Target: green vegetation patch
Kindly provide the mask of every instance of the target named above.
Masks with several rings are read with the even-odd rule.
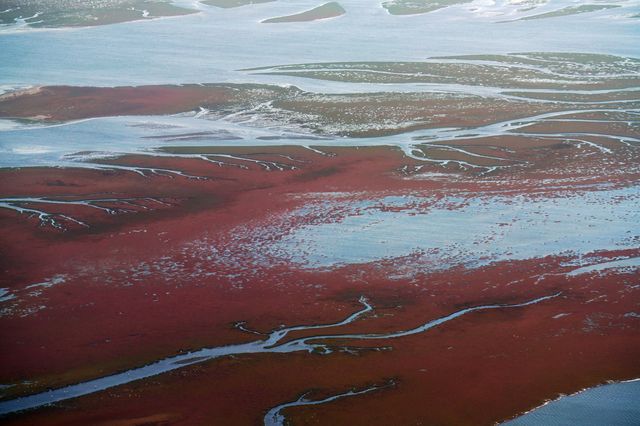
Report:
[[[104,25],[139,20],[190,14],[197,11],[172,5],[168,0],[62,0],[58,1],[46,0],[4,0],[2,3],[0,17],[0,25],[6,25],[18,23],[22,21],[34,28],[47,28],[93,26]]]

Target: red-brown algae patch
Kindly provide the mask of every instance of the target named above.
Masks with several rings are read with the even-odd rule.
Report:
[[[40,120],[66,121],[97,117],[132,115],[172,114],[196,110],[201,107],[210,109],[227,108],[237,104],[258,102],[266,96],[277,98],[279,93],[288,90],[274,86],[218,84],[210,85],[192,84],[190,85],[170,85],[119,87],[46,86],[7,93],[0,96],[0,116],[12,118],[29,118]]]
[[[349,212],[335,211],[336,217],[290,216],[320,197],[357,202],[393,196],[402,197],[472,193],[492,195],[517,194],[545,198],[598,189],[600,184],[633,188],[638,176],[580,174],[580,170],[540,168],[498,171],[495,176],[453,175],[446,179],[430,179],[428,173],[442,173],[442,167],[425,165],[425,179],[408,179],[400,170],[422,164],[394,149],[317,147],[324,155],[302,147],[220,148],[183,150],[182,154],[224,155],[292,165],[296,168],[267,168],[250,161],[225,158],[230,164],[218,165],[196,158],[125,156],[112,162],[122,165],[168,168],[207,178],[195,179],[120,171],[76,169],[19,169],[3,171],[2,197],[36,197],[65,200],[153,198],[167,203],[161,207],[110,214],[87,206],[72,206],[63,211],[90,225],[61,231],[7,209],[1,209],[4,278],[0,285],[17,297],[3,302],[2,340],[12,346],[1,354],[0,382],[18,384],[5,390],[5,398],[106,375],[189,350],[255,340],[261,336],[239,330],[233,324],[243,320],[247,329],[265,333],[285,325],[332,323],[359,309],[357,299],[365,295],[375,309],[370,315],[329,333],[384,333],[407,329],[467,307],[496,303],[516,303],[561,292],[559,297],[528,307],[472,313],[421,334],[379,341],[332,339],[331,345],[350,349],[329,354],[255,354],[218,359],[60,404],[71,409],[48,408],[6,420],[47,424],[83,424],[118,419],[125,421],[168,415],[178,423],[199,424],[222,419],[226,425],[258,422],[267,410],[315,388],[314,398],[395,380],[395,387],[318,407],[297,407],[285,411],[290,420],[316,419],[322,423],[371,422],[404,423],[420,419],[427,423],[479,424],[503,420],[556,396],[609,380],[637,377],[637,319],[625,314],[637,311],[638,291],[634,286],[635,272],[613,270],[577,276],[566,275],[581,265],[640,255],[635,249],[498,262],[485,265],[436,270],[421,266],[419,256],[403,256],[324,269],[302,268],[266,250],[288,233],[315,220],[334,221]],[[429,210],[430,202],[399,206],[381,204],[373,207],[400,212]],[[309,330],[292,333],[289,339],[310,335]],[[123,204],[101,202],[103,207],[116,208]],[[256,382],[275,384],[256,388]],[[470,404],[487,410],[468,410]]]
[[[482,303],[486,300],[506,302],[523,299],[522,288],[533,286],[535,293],[542,294],[562,288],[563,296],[559,299],[518,311],[473,314],[424,334],[381,342],[387,349],[380,351],[366,351],[358,341],[351,348],[357,355],[347,353],[331,355],[243,356],[233,359],[223,359],[135,384],[107,393],[118,397],[90,396],[83,399],[87,412],[49,409],[43,412],[52,424],[68,421],[80,423],[119,413],[140,416],[158,412],[163,403],[174,402],[186,424],[194,424],[214,418],[233,424],[242,424],[260,417],[261,410],[293,397],[312,387],[327,393],[378,382],[386,377],[396,377],[397,386],[386,392],[351,401],[347,404],[328,404],[323,410],[300,408],[286,413],[291,420],[322,417],[323,421],[341,422],[351,418],[362,419],[364,425],[384,416],[385,422],[403,422],[418,418],[431,422],[474,424],[495,421],[537,404],[548,395],[594,384],[609,378],[622,378],[639,373],[633,370],[635,354],[627,348],[635,332],[614,325],[616,321],[634,325],[621,314],[633,302],[600,304],[597,317],[607,320],[595,329],[584,328],[585,320],[594,313],[585,299],[596,291],[611,298],[610,302],[623,300],[607,289],[616,281],[598,279],[587,286],[575,286],[560,277],[535,283],[527,274],[544,274],[562,259],[549,259],[546,263],[506,264],[473,272],[461,270],[423,278],[428,285],[421,290],[410,290],[404,282],[396,283],[395,301],[376,296],[377,291],[388,292],[389,283],[380,277],[365,284],[343,283],[342,288],[371,293],[372,303],[382,305],[378,313],[391,331],[406,328],[460,308],[455,299],[464,301],[462,306]],[[487,291],[487,283],[503,282],[498,277],[521,278],[517,271],[527,271],[524,279],[503,293],[504,287]],[[350,326],[360,332],[386,330],[377,316]],[[249,391],[253,397],[243,402],[244,410],[233,409],[232,400]],[[470,401],[488,406],[486,411],[463,409]],[[273,388],[255,388],[255,381],[276,381]],[[374,407],[399,405],[407,410],[387,410],[383,414]],[[405,294],[412,302],[403,306],[397,294]],[[175,394],[176,385],[183,389],[184,398]],[[78,407],[81,401],[61,404],[67,407]],[[559,319],[555,318],[560,311],[572,313]],[[332,286],[330,274],[323,278]],[[297,374],[288,374],[293,364]],[[464,395],[460,398],[450,398],[445,395]],[[517,401],[512,398],[513,391],[519,394]],[[621,280],[616,286],[619,291],[625,279]],[[418,395],[423,404],[415,404]],[[436,311],[428,308],[438,304]]]

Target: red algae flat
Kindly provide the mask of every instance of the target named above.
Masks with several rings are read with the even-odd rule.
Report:
[[[0,95],[0,116],[14,118],[29,118],[39,120],[65,121],[97,117],[120,115],[138,115],[171,114],[195,110],[201,107],[212,108],[229,107],[233,104],[259,102],[261,90],[267,91],[261,96],[270,95],[276,98],[284,89],[273,86],[269,88],[253,85],[246,85],[244,93],[239,86],[219,84],[221,85],[201,85],[118,87],[88,87],[52,86],[33,88]]]
[[[357,310],[359,297],[366,297],[374,310],[361,319],[322,332],[336,337],[324,341],[331,352],[255,353],[215,359],[30,412],[8,416],[6,424],[142,424],[151,422],[187,424],[219,423],[240,425],[260,422],[267,410],[306,394],[311,401],[377,385],[380,389],[324,404],[286,408],[282,414],[292,423],[349,424],[403,424],[417,421],[440,424],[487,424],[507,419],[559,395],[608,381],[637,377],[640,348],[634,311],[638,302],[637,271],[621,269],[571,276],[580,266],[640,256],[638,249],[608,250],[435,269],[424,263],[419,253],[372,262],[321,269],[308,268],[265,250],[296,230],[322,221],[337,221],[349,211],[324,210],[332,215],[315,217],[309,195],[322,193],[325,199],[369,200],[430,194],[518,194],[535,197],[554,197],[554,192],[599,191],[602,185],[624,188],[634,184],[634,174],[596,176],[582,159],[578,168],[554,166],[571,164],[564,150],[555,150],[545,142],[536,147],[562,156],[530,168],[508,169],[480,179],[473,173],[448,172],[437,179],[443,168],[406,157],[400,149],[385,147],[177,147],[164,150],[169,156],[130,155],[102,161],[106,165],[182,171],[185,175],[142,174],[120,169],[33,168],[2,170],[2,199],[49,214],[62,225],[60,229],[36,217],[6,209],[0,210],[4,274],[1,285],[16,297],[3,304],[1,338],[14,348],[1,354],[0,382],[15,384],[4,390],[4,400],[101,377],[202,348],[250,342],[284,325],[335,323]],[[339,338],[343,335],[398,332],[473,306],[515,304],[553,295],[551,299],[529,306],[473,312],[418,334],[378,340]],[[287,341],[319,335],[311,329],[291,332]],[[428,214],[428,203],[411,207]],[[405,171],[420,165],[420,170],[410,175]],[[599,158],[587,156],[595,168]],[[64,220],[62,214],[86,225]],[[519,147],[516,139],[504,146]]]
[[[612,301],[626,299],[622,293],[617,295],[626,277],[616,285],[609,279],[573,280],[573,284],[562,278],[545,280],[535,284],[535,277],[551,270],[563,259],[548,259],[545,263],[496,265],[473,273],[464,270],[422,277],[432,285],[427,293],[396,279],[393,284],[404,289],[391,296],[386,279],[380,279],[380,270],[360,276],[369,282],[366,288],[353,282],[343,283],[344,270],[332,280],[330,273],[314,276],[331,286],[336,295],[322,304],[353,309],[353,305],[345,302],[351,293],[367,292],[379,315],[352,326],[360,331],[394,329],[411,326],[459,308],[460,302],[472,304],[488,300],[513,300],[523,297],[522,286],[535,285],[534,293],[542,294],[562,288],[563,296],[558,300],[516,312],[476,314],[424,335],[384,342],[385,350],[372,352],[359,342],[350,346],[350,352],[331,355],[244,356],[219,360],[153,379],[144,384],[131,384],[110,393],[120,397],[113,399],[98,395],[62,404],[65,410],[50,409],[29,415],[28,420],[51,424],[78,424],[109,419],[138,418],[167,412],[163,407],[177,407],[170,411],[181,423],[196,424],[213,418],[231,424],[252,423],[265,408],[293,398],[313,382],[314,397],[393,378],[397,385],[379,393],[374,393],[347,404],[330,404],[320,409],[299,409],[287,413],[287,418],[303,421],[309,418],[340,423],[359,419],[356,424],[407,422],[419,417],[422,421],[467,424],[490,423],[539,403],[548,395],[598,383],[608,378],[623,378],[637,373],[634,361],[638,352],[629,351],[628,344],[636,339],[632,330],[622,330],[609,318],[633,307],[631,299],[610,311],[612,304],[600,301],[596,308],[599,320],[609,324],[606,333],[585,329],[584,319],[593,316],[594,308],[583,303],[594,297],[606,296]],[[487,282],[496,283],[496,277],[508,275],[512,279],[528,277],[509,289],[499,285],[487,294]],[[467,409],[469,402],[488,407],[482,412]],[[379,412],[380,406],[399,406],[407,409]],[[268,387],[254,387],[256,383],[275,383]],[[415,403],[429,396],[429,404]],[[244,410],[233,409],[241,400]],[[634,323],[629,318],[620,320],[629,325]],[[259,325],[257,321],[249,321],[248,327]],[[174,393],[180,387],[182,398]],[[520,276],[515,270],[528,271]],[[577,371],[583,377],[576,381]],[[296,375],[290,374],[293,365]],[[240,397],[251,394],[250,399]]]

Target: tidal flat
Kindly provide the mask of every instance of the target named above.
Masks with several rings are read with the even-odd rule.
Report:
[[[495,1],[383,1],[151,0],[57,2],[14,0],[0,11],[0,319],[0,422],[9,425],[211,425],[365,425],[624,424],[637,413],[640,345],[640,58],[636,0],[597,3],[559,0]]]

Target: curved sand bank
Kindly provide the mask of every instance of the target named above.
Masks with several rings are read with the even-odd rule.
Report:
[[[340,16],[346,13],[343,7],[338,2],[329,2],[309,10],[296,14],[286,16],[271,18],[260,22],[265,23],[280,23],[303,22],[307,22],[332,18]]]

